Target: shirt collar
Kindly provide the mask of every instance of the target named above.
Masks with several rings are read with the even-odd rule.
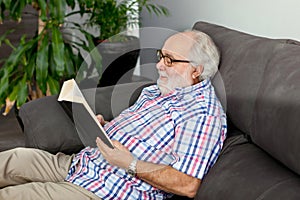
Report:
[[[198,83],[187,87],[179,88],[175,88],[175,94],[178,95],[183,96],[187,94],[190,94],[196,91],[198,92],[195,94],[200,94],[205,90],[210,87],[211,84],[210,79],[206,79]]]
[[[163,96],[164,98],[173,97],[180,97],[180,98],[186,95],[187,94],[194,94],[198,95],[203,93],[202,92],[211,86],[211,82],[210,79],[205,79],[205,80],[193,85],[185,87],[178,87],[176,88],[168,94],[164,96]],[[144,93],[148,98],[153,99],[158,97],[162,97],[159,89],[157,85],[152,85],[147,88],[147,90],[144,90]]]

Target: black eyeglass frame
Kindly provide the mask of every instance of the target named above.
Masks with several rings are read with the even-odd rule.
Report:
[[[163,50],[157,50],[157,55],[158,63],[163,57],[164,63],[165,65],[169,67],[172,67],[173,63],[179,62],[184,63],[189,63],[192,61],[185,60],[181,60],[173,59],[168,56],[163,54],[162,51]],[[170,60],[170,64],[169,65],[165,58],[166,58]]]

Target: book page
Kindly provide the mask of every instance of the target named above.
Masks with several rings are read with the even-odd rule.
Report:
[[[79,103],[82,103],[87,110],[90,114],[91,116],[95,116],[95,114],[92,110],[89,105],[86,101],[84,96],[83,95],[76,82],[74,79],[70,79],[70,80],[65,81],[63,85],[60,93],[58,99],[58,101],[67,101]],[[97,123],[102,127],[98,121],[96,117],[94,117]]]

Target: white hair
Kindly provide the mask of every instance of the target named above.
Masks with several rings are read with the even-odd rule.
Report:
[[[194,44],[192,46],[189,53],[189,58],[192,62],[191,64],[194,66],[202,65],[204,69],[200,77],[199,78],[200,81],[205,79],[212,78],[218,70],[218,67],[220,59],[220,55],[219,51],[217,47],[211,38],[211,37],[204,33],[196,30],[188,30],[188,31],[193,33]]]

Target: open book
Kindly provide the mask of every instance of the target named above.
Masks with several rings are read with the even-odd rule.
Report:
[[[70,118],[74,124],[80,139],[81,139],[82,143],[86,146],[96,147],[96,137],[98,137],[107,145],[111,148],[114,148],[112,143],[110,139],[107,135],[104,129],[101,125],[97,119],[95,114],[87,102],[85,98],[74,79],[71,79],[64,82],[58,98],[58,100],[62,106],[66,113]]]

